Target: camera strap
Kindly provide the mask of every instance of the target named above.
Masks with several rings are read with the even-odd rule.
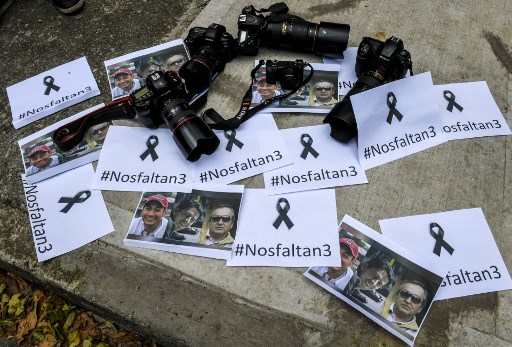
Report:
[[[55,130],[52,134],[52,139],[59,149],[63,151],[68,151],[80,143],[83,139],[86,131],[92,126],[112,120],[127,119],[133,119],[136,114],[133,104],[133,100],[131,96],[128,96],[112,102],[71,122],[64,125]]]
[[[265,60],[260,60],[257,66],[252,70],[251,75],[252,78],[251,83],[243,98],[240,109],[234,117],[226,120],[218,113],[213,109],[208,109],[202,112],[201,115],[203,119],[208,118],[215,123],[209,123],[210,128],[220,130],[231,130],[236,129],[244,122],[249,119],[259,111],[263,109],[276,100],[286,99],[287,98],[309,82],[314,73],[313,67],[308,63],[305,65],[310,67],[310,73],[297,87],[284,94],[272,97],[264,101],[252,108],[250,108],[251,101],[252,99],[253,85],[256,81],[255,75],[259,68],[265,64]]]

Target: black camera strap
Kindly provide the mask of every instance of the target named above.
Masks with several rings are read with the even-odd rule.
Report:
[[[297,87],[287,93],[275,96],[265,100],[259,104],[252,108],[250,108],[252,97],[253,85],[256,81],[255,74],[265,62],[264,60],[260,60],[257,66],[251,71],[251,83],[243,98],[240,109],[234,117],[226,120],[213,109],[208,109],[202,112],[201,115],[203,119],[207,118],[211,119],[214,123],[209,123],[210,128],[220,130],[231,130],[236,129],[244,122],[252,117],[259,111],[263,109],[273,102],[277,100],[285,99],[297,91],[303,86],[307,84],[311,79],[314,73],[313,67],[308,63],[304,63],[310,67],[310,73]]]
[[[127,119],[133,119],[136,114],[133,104],[133,100],[131,96],[128,96],[112,102],[75,120],[60,127],[52,133],[52,139],[59,149],[63,151],[68,151],[80,143],[83,139],[86,131],[92,126],[112,120]]]

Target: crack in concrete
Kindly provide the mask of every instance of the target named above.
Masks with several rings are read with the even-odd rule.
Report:
[[[336,3],[323,4],[310,7],[308,11],[316,16],[331,13],[334,11],[339,11],[351,8],[357,6],[360,1],[361,3],[361,0],[346,0],[344,1],[339,1]]]
[[[512,54],[508,51],[510,51],[500,37],[488,31],[483,32],[484,37],[488,42],[491,46],[492,51],[501,63],[502,63],[509,73],[512,73]]]

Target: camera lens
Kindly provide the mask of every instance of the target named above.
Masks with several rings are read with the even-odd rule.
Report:
[[[173,133],[173,137],[180,150],[187,160],[193,162],[198,160],[202,154],[210,155],[216,150],[220,143],[219,139],[207,124],[190,109],[186,101],[178,98],[173,100],[168,100],[162,107],[161,115],[167,125]]]
[[[348,44],[348,38],[350,30],[350,26],[346,24],[339,24],[327,22],[321,22],[318,24],[306,21],[300,18],[292,18],[282,22],[269,22],[260,37],[261,42],[270,46],[297,49],[299,46],[301,50],[311,51],[319,55],[336,58],[343,58],[343,53],[346,49]]]
[[[288,68],[284,69],[280,78],[281,87],[286,90],[292,90],[298,87],[301,82],[302,84],[302,76],[298,76],[293,68]]]
[[[370,73],[362,75],[356,82],[353,87],[345,96],[341,102],[337,103],[327,115],[323,122],[330,124],[331,128],[330,136],[338,141],[345,143],[349,142],[353,138],[357,136],[357,127],[356,120],[352,105],[350,100],[350,96],[379,86],[384,83],[377,75]]]
[[[180,68],[179,73],[180,77],[184,79],[189,93],[196,94],[210,86],[212,78],[218,66],[218,57],[216,52],[208,47],[203,48]]]
[[[343,57],[343,53],[347,48],[350,29],[350,26],[346,24],[341,24],[326,22],[321,22],[317,28],[316,38],[313,50],[313,52],[319,55],[336,58]]]

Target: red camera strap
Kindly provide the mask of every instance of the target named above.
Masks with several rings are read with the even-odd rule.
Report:
[[[86,131],[92,126],[112,120],[127,119],[133,119],[136,114],[133,105],[133,101],[131,95],[112,102],[99,109],[87,114],[80,118],[64,125],[55,130],[52,134],[52,139],[56,146],[63,151],[68,151],[80,143],[83,139]]]

